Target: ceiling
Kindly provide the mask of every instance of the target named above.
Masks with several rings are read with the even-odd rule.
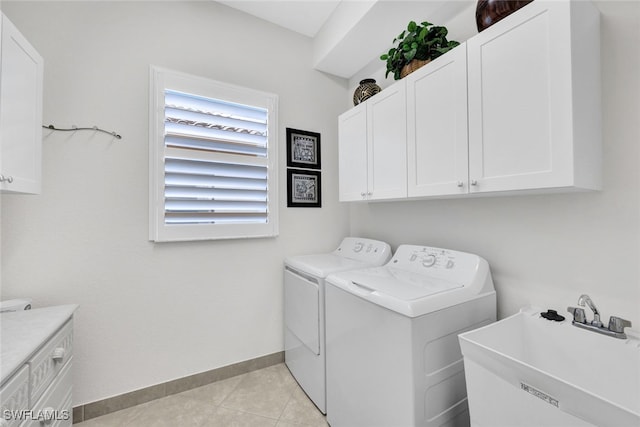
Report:
[[[260,18],[309,37],[313,38],[331,15],[341,1],[342,0],[226,0],[219,0],[218,2]]]
[[[475,5],[475,0],[218,0],[218,2],[252,15],[311,38],[313,43],[313,68],[344,78],[350,78],[389,49],[395,36],[404,29],[409,21],[414,20],[418,22],[426,20],[437,25],[444,25],[466,8]]]

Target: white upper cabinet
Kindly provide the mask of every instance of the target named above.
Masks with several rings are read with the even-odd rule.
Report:
[[[339,181],[340,201],[371,200],[402,198],[407,197],[406,165],[406,96],[404,84],[396,84],[343,114],[339,118]]]
[[[0,62],[0,192],[39,193],[41,188],[42,108],[43,60],[38,53],[20,33],[14,25],[2,14],[1,19]]]
[[[469,166],[470,192],[552,189],[601,189],[601,162],[599,13],[590,2],[574,1],[535,1],[468,40]]]
[[[368,191],[367,176],[368,167],[367,162],[367,106],[365,102],[339,116],[339,197],[340,201],[350,201],[365,200]]]
[[[418,197],[463,194],[468,192],[468,146],[466,45],[463,43],[445,55],[438,58],[405,78],[407,87],[407,143],[408,197]]]
[[[340,117],[340,200],[376,200],[409,197],[446,197],[470,194],[496,194],[600,189],[602,179],[599,11],[589,1],[534,1],[369,99]]]
[[[407,187],[406,108],[406,97],[405,84],[397,84],[371,98],[367,104],[368,164],[368,199],[375,200],[407,197]]]

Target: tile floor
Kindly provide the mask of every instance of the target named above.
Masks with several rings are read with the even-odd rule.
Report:
[[[151,426],[192,427],[206,426],[235,427],[299,427],[327,427],[325,418],[309,399],[293,378],[284,364],[279,364],[207,385],[85,421],[74,425],[80,427],[122,427],[126,426],[139,427]]]

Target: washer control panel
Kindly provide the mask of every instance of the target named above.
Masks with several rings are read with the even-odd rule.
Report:
[[[338,255],[353,259],[369,262],[379,265],[386,263],[391,257],[391,248],[387,243],[380,241],[370,239],[362,238],[347,237],[342,242],[335,252]]]
[[[476,255],[452,250],[432,247],[409,245],[400,245],[389,264],[395,268],[411,271],[419,274],[451,280],[459,281],[463,281],[465,277],[473,275],[477,269],[480,261],[480,257]]]
[[[407,262],[412,263],[416,262],[427,268],[441,268],[450,269],[456,267],[456,252],[445,249],[439,249],[424,247],[421,249],[412,251]],[[400,261],[396,256],[396,264],[400,262]]]
[[[453,269],[456,264],[456,252],[444,249],[439,249],[433,248],[423,247],[418,250],[413,250],[409,256],[408,261],[410,263],[419,263],[424,267],[438,269],[438,268]],[[396,264],[400,262],[399,257],[395,257],[394,260]]]

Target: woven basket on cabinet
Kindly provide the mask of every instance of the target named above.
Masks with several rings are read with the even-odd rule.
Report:
[[[400,76],[402,78],[406,77],[406,76],[425,65],[431,61],[431,59],[423,60],[413,59],[401,69]]]

